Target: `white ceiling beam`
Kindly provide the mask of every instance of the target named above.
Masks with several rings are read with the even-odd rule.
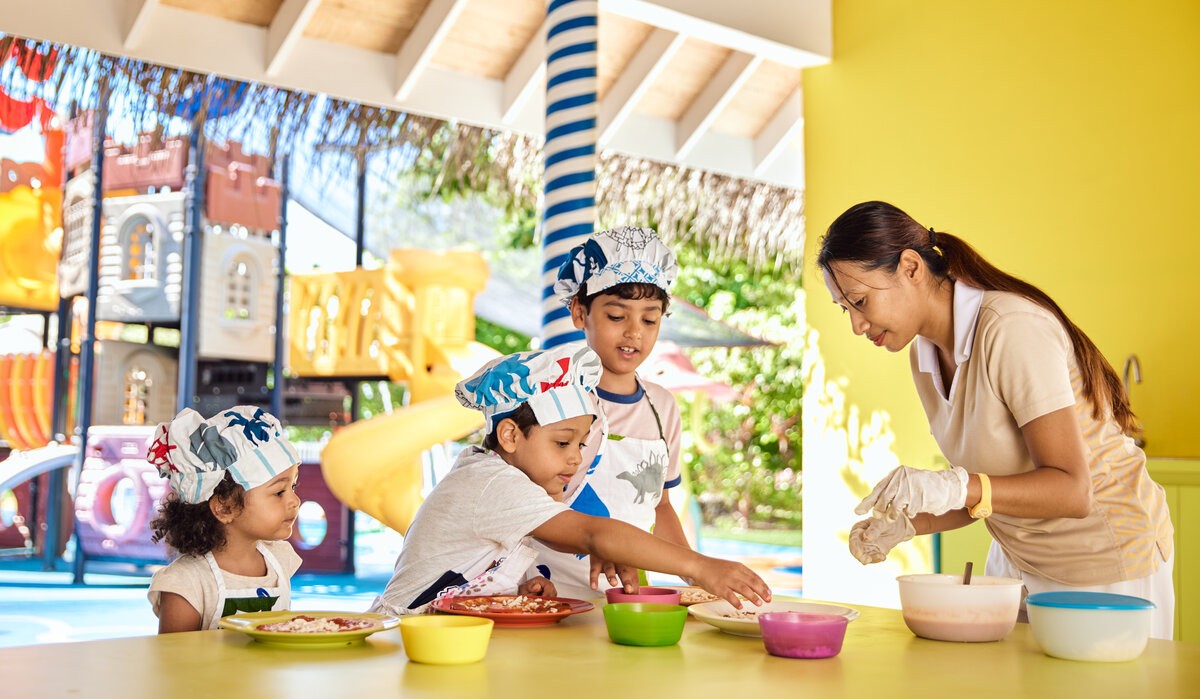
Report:
[[[605,146],[625,122],[669,62],[674,57],[686,40],[683,34],[660,28],[656,28],[632,57],[600,102],[598,108],[599,127],[598,145]]]
[[[285,0],[276,13],[267,30],[265,63],[267,76],[274,76],[279,73],[283,64],[291,55],[322,0]]]
[[[531,39],[504,78],[501,109],[503,122],[509,125],[513,124],[519,115],[539,89],[544,86],[546,70],[545,39],[548,25],[545,21]]]
[[[674,30],[691,37],[740,52],[754,54],[790,67],[804,67],[828,64],[832,58],[832,0],[755,0],[751,3],[722,0],[598,0],[601,10],[654,26]]]
[[[428,67],[456,20],[467,5],[467,0],[431,0],[396,55],[397,86],[394,97],[401,102],[411,94],[417,82]]]
[[[680,160],[684,160],[695,145],[699,137],[704,134],[753,73],[764,60],[761,56],[755,56],[734,52],[726,59],[718,70],[688,107],[677,123],[676,144],[676,157]]]
[[[130,49],[137,45],[145,34],[151,21],[151,16],[159,4],[159,0],[127,0],[127,6],[124,21],[122,45],[123,49]]]
[[[802,133],[803,125],[803,88],[798,86],[787,98],[755,138],[754,147],[755,171],[756,175],[766,172],[785,149],[789,143]]]

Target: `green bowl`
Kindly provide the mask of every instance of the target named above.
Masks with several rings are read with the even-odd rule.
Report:
[[[610,639],[616,644],[639,646],[667,646],[675,644],[680,640],[687,616],[687,609],[680,605],[675,605],[652,603],[614,603],[603,606],[603,614]]]

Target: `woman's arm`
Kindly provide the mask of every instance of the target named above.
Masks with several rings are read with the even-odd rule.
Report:
[[[201,630],[203,623],[200,613],[181,595],[171,592],[162,592],[160,596],[159,609],[159,634]]]
[[[756,604],[770,600],[770,590],[758,575],[740,563],[705,556],[647,533],[627,523],[608,518],[590,516],[569,510],[551,518],[530,533],[534,537],[558,549],[593,555],[604,560],[638,568],[655,570],[695,580],[701,587],[727,600],[737,608],[741,608],[740,594]]]
[[[1089,466],[1086,459],[1086,448],[1077,420],[1074,407],[1066,407],[1036,418],[1021,428],[1029,454],[1036,468],[1031,472],[990,478],[993,512],[1027,518],[1082,518],[1090,514],[1092,502],[1092,486]],[[981,500],[979,476],[972,473],[968,480],[966,504],[969,508]]]

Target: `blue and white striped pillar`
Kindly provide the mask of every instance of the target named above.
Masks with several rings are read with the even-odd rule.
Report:
[[[598,52],[598,0],[550,0],[547,10],[546,132],[544,177],[542,327],[542,347],[547,348],[583,338],[583,333],[573,327],[568,308],[553,294],[557,273],[570,250],[593,232],[595,219],[597,107],[596,93]]]

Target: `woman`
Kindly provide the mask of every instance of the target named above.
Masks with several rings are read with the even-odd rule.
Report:
[[[1157,605],[1150,635],[1171,639],[1174,613],[1172,529],[1163,489],[1148,477],[1144,453],[1131,438],[1138,426],[1120,379],[1091,341],[1043,291],[994,267],[958,237],[924,227],[898,208],[884,202],[866,202],[848,209],[828,228],[817,258],[834,301],[849,315],[853,332],[894,353],[908,346],[913,378],[937,443],[952,466],[949,471],[930,471],[901,466],[885,477],[855,510],[873,515],[851,529],[850,551],[863,563],[880,562],[893,546],[913,536],[955,529],[983,518],[993,538],[987,573],[1021,578],[1029,592],[1068,589],[1113,592],[1147,598]]]

